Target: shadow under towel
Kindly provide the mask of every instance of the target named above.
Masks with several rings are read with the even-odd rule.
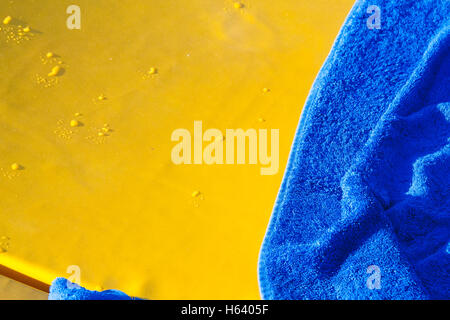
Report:
[[[261,294],[264,299],[450,299],[450,22],[450,1],[442,0],[424,1],[397,0],[393,1],[356,1],[308,97],[293,144],[288,164],[260,254],[259,275]],[[366,10],[372,5],[379,6],[381,13],[381,29],[369,29],[366,23],[370,14]]]

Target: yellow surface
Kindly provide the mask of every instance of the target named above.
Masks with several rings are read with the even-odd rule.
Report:
[[[215,298],[250,299],[259,298],[256,270],[259,249],[281,180],[295,129],[307,94],[353,1],[349,0],[242,1],[242,7],[225,0],[153,1],[123,0],[119,1],[7,0],[0,2],[0,19],[9,16],[13,18],[0,32],[0,236],[4,236],[0,264],[47,283],[57,276],[68,276],[67,266],[78,265],[81,269],[81,283],[91,288],[118,288],[132,295],[154,299]],[[193,120],[202,120],[204,129],[267,128],[280,129],[280,171],[274,176],[260,176],[260,165],[174,165],[171,161],[171,132],[179,127],[193,130]],[[66,28],[66,7],[75,3],[81,7],[81,31]],[[198,190],[202,196],[191,196]]]

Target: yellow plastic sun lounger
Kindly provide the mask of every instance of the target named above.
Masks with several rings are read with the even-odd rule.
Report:
[[[90,289],[120,289],[131,295],[153,299],[259,299],[256,269],[259,249],[282,176],[296,125],[308,91],[353,1],[244,0],[240,2],[196,0],[189,1],[75,0],[80,9],[80,29],[67,28],[67,2],[52,0],[0,2],[0,208],[0,275],[14,279],[44,291],[55,277],[79,276],[82,285]],[[202,121],[203,129],[279,129],[280,148],[279,169],[275,175],[260,175],[260,165],[175,165],[171,160],[171,133],[180,127],[192,131],[195,120]],[[37,298],[37,293],[9,283],[0,287],[0,298],[13,286],[25,298]]]

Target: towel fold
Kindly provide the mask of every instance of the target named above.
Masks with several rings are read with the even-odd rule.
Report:
[[[450,299],[450,293],[450,22],[450,1],[440,0],[417,1],[407,0],[377,1],[356,1],[325,63],[317,77],[304,108],[294,141],[286,171],[260,253],[259,278],[262,297],[266,299]],[[381,28],[369,28],[373,5],[379,7]]]

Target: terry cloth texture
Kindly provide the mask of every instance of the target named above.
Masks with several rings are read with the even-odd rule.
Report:
[[[56,278],[51,285],[48,299],[51,300],[133,300],[133,298],[118,290],[92,291],[88,290],[68,281],[63,278]]]
[[[287,167],[260,253],[259,268],[260,289],[263,299],[450,299],[450,121],[450,0],[392,0],[388,1],[372,0],[356,2],[345,22],[325,63],[317,77],[308,98],[296,133]],[[380,29],[368,28],[367,21],[372,14],[371,4],[379,7],[381,15]]]

